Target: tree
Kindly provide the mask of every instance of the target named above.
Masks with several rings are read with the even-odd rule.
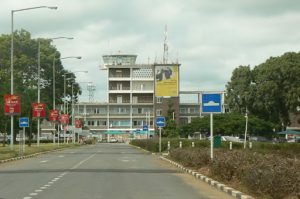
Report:
[[[232,113],[227,113],[223,114],[214,114],[214,134],[226,135],[235,136],[243,135],[245,131],[245,119],[244,115],[240,114]],[[270,122],[264,120],[250,114],[249,119],[249,126],[248,130],[249,134],[253,135],[257,135],[270,137],[273,133],[274,124]],[[181,128],[181,132],[187,129],[191,132],[198,132],[205,133],[208,137],[210,130],[210,117],[207,115],[203,117],[194,118],[191,123],[186,125]]]
[[[175,119],[173,117],[173,113],[174,115],[175,111],[173,107],[173,103],[170,101],[169,100],[168,107],[166,121],[166,125],[163,132],[163,136],[168,137],[179,137],[179,130],[177,128]]]
[[[51,44],[51,40],[47,39],[32,39],[30,33],[24,30],[14,31],[14,93],[21,95],[21,101],[22,111],[21,116],[29,116],[31,112],[31,105],[33,102],[37,102],[37,83],[38,85],[37,61],[38,43],[40,42],[41,51],[40,55],[41,71],[40,77],[41,81],[41,102],[46,103],[48,109],[52,108],[53,92],[53,76],[52,72],[53,60],[53,55],[56,54],[58,58],[60,54],[55,47]],[[0,35],[0,66],[1,64],[0,73],[0,92],[1,96],[10,93],[10,69],[11,71],[10,62],[11,35]],[[59,58],[56,63],[56,91],[57,103],[62,103],[63,91],[63,79],[62,75],[67,72],[63,67]],[[8,116],[4,115],[4,112],[0,112],[0,132],[7,132],[10,121]],[[14,133],[19,129],[18,124],[18,119],[14,119]],[[79,87],[78,85],[73,88],[76,96],[79,92]],[[74,81],[75,81],[75,74],[70,74]],[[67,92],[69,96],[72,89],[68,89]],[[2,96],[0,103],[4,104]]]
[[[297,106],[300,105],[300,60],[300,53],[289,52],[279,57],[271,57],[266,62],[254,67],[255,68],[251,71],[249,66],[240,66],[234,70],[230,82],[226,85],[227,91],[227,96],[226,100],[232,112],[245,113],[246,107],[250,114],[251,114],[280,125],[287,126],[290,122],[289,113],[296,113]]]

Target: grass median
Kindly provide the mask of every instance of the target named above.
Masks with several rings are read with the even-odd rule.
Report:
[[[25,151],[23,154],[23,156],[29,155],[41,152],[49,151],[66,148],[72,148],[77,147],[82,145],[74,144],[76,145],[70,144],[60,144],[59,147],[56,143],[55,145],[52,143],[44,143],[39,145],[39,148],[36,144],[32,144],[30,147],[27,145],[25,145]],[[3,160],[20,156],[20,146],[18,145],[14,145],[14,147],[12,150],[8,144],[7,146],[3,147],[2,145],[0,148],[0,160]]]

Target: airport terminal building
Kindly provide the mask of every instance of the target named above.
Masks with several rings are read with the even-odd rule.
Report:
[[[169,109],[173,109],[173,118],[178,126],[191,122],[192,118],[201,116],[201,91],[180,91],[179,85],[180,83],[180,63],[162,64],[136,64],[137,55],[119,54],[114,55],[104,55],[103,60],[104,64],[100,72],[107,72],[107,102],[102,103],[96,102],[80,102],[74,105],[74,118],[82,121],[84,127],[88,129],[93,133],[121,132],[130,134],[137,132],[141,134],[147,125],[148,133],[152,134],[156,128],[155,123],[157,117],[162,116],[166,116]],[[219,91],[222,95],[222,100],[224,103],[224,91]]]

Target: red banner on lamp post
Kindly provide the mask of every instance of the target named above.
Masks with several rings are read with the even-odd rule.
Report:
[[[4,96],[4,109],[5,115],[16,115],[21,113],[21,99],[19,95],[15,95],[7,94],[5,95]]]
[[[61,114],[60,120],[61,124],[64,124],[65,125],[69,124],[69,115],[67,114]]]
[[[81,128],[82,127],[81,122],[78,118],[76,121],[75,119],[75,128]]]
[[[43,103],[33,103],[32,105],[33,117],[44,117],[46,116],[46,112],[45,108],[46,110],[46,105]]]
[[[55,109],[54,110],[50,110],[49,113],[49,121],[55,122],[59,121],[59,111]]]

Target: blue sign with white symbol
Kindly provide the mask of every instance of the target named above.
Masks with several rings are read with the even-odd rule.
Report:
[[[143,125],[143,131],[148,131],[148,125]]]
[[[29,118],[27,117],[23,117],[19,118],[19,127],[29,127]]]
[[[156,126],[159,127],[165,127],[165,117],[157,117],[156,120]]]
[[[221,113],[222,111],[222,107],[221,94],[219,93],[215,93],[213,94],[202,94],[202,112],[205,113]]]

